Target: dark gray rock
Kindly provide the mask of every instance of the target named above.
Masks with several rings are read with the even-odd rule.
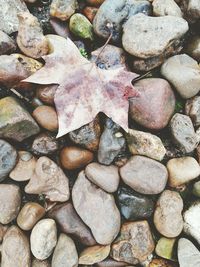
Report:
[[[31,148],[34,154],[39,155],[49,155],[53,153],[58,150],[59,146],[58,142],[55,137],[48,133],[42,133],[38,135],[34,140]]]

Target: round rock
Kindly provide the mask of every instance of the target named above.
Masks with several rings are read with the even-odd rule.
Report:
[[[180,238],[178,244],[178,259],[180,266],[181,267],[195,267],[200,266],[200,251],[196,248],[192,242],[185,238]]]
[[[95,245],[97,246],[89,247],[87,248],[82,251],[79,258],[79,264],[84,265],[92,265],[94,264],[102,261],[109,256],[110,250],[110,245],[105,246]]]
[[[178,17],[182,17],[182,13],[180,8],[176,2],[177,1],[171,0],[164,0],[166,1],[160,0],[154,0],[152,4],[153,6],[153,12],[155,16],[166,16],[168,15]]]

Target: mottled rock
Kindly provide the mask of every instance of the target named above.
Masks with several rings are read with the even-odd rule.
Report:
[[[167,190],[165,190],[158,199],[156,207],[154,214],[154,223],[157,229],[160,233],[166,237],[171,238],[178,236],[181,232],[183,228],[183,222],[182,213],[181,215],[183,208],[183,201],[179,194],[179,193],[173,191]]]
[[[138,13],[143,13],[147,15],[150,15],[151,11],[151,6],[149,2],[144,0],[145,1],[136,1],[134,0],[130,1],[126,1],[122,0],[118,1],[106,0],[100,7],[95,17],[93,22],[94,28],[94,30],[97,35],[106,39],[110,36],[110,35],[112,31],[112,38],[114,41],[118,41],[120,39],[122,30],[122,26],[125,20],[126,21],[129,17],[133,16]]]
[[[138,264],[144,262],[153,251],[154,249],[154,243],[153,239],[148,222],[146,221],[138,221],[136,222],[128,222],[123,224],[121,230],[120,235],[114,243],[113,242],[111,253],[112,258],[118,261],[121,261],[126,262],[132,264]]]
[[[99,117],[96,117],[93,121],[86,125],[85,125],[78,129],[69,133],[69,136],[72,141],[76,144],[81,146],[92,151],[96,151],[98,149],[101,132]]]
[[[85,173],[88,179],[95,184],[101,188],[109,193],[115,192],[117,190],[119,183],[120,179],[117,167],[113,165],[107,166],[99,164],[100,163],[93,162],[86,166]]]
[[[191,120],[190,117],[182,114],[176,113],[172,118],[170,122],[170,128],[173,140],[176,145],[185,153],[189,153],[193,151],[197,146],[199,141],[198,138],[197,134],[195,134],[195,131]]]
[[[59,18],[59,19],[64,21],[69,19],[75,12],[75,11],[78,7],[78,3],[77,0],[53,0],[50,7],[50,15],[53,17]]]
[[[7,142],[3,140],[0,139],[0,182],[4,180],[12,170],[15,166],[17,162],[17,158],[18,156],[17,152],[14,147]]]
[[[98,154],[98,159],[99,163],[107,165],[110,165],[113,161],[125,148],[125,138],[124,138],[119,126],[112,121],[109,117],[106,121],[104,130],[101,136],[99,145]]]
[[[38,135],[37,135],[34,140],[31,148],[32,152],[36,155],[50,155],[57,151],[59,149],[59,145],[58,141],[54,136],[49,133],[42,133]]]
[[[125,24],[123,29],[124,31],[122,38],[123,48],[129,53],[134,56],[141,58],[148,58],[159,55],[165,52],[169,45],[172,45],[172,40],[174,42],[182,37],[188,30],[188,23],[183,19],[179,17],[170,16],[156,17],[150,17],[143,14],[138,14],[131,17]]]
[[[83,13],[90,22],[92,23],[96,14],[98,10],[98,8],[89,6],[87,6],[83,9]]]
[[[198,201],[196,202],[195,202],[185,211],[183,215],[184,221],[184,232],[187,234],[191,236],[200,244],[200,219],[199,221],[200,215],[200,202]]]
[[[129,160],[120,170],[121,177],[125,183],[135,190],[136,191],[143,194],[158,194],[163,191],[166,185],[167,181],[168,175],[166,167],[162,164],[152,159],[144,157],[145,156],[134,156],[129,159]]]
[[[20,49],[24,54],[33,58],[40,58],[48,53],[49,49],[48,42],[47,38],[43,35],[42,29],[39,22],[36,17],[31,14],[28,12],[24,12],[19,14],[18,15],[19,23],[17,39],[17,43]]]
[[[199,36],[195,36],[191,38],[189,43],[187,45],[186,50],[189,55],[193,58],[199,62],[200,60],[200,38]]]
[[[154,208],[154,204],[153,200],[152,200],[146,196],[137,193],[130,188],[123,187],[119,187],[117,198],[121,214],[128,220],[145,219],[149,217],[153,214]]]
[[[82,168],[88,164],[92,161],[94,156],[93,153],[88,150],[73,146],[70,146],[63,148],[60,153],[60,160],[63,167],[64,168],[70,170],[79,169],[77,168]]]
[[[42,261],[38,260],[39,259],[34,259],[32,262],[32,267],[51,267],[50,263],[46,260]]]
[[[59,237],[58,241],[53,254],[51,265],[53,267],[77,267],[78,265],[78,254],[73,240],[68,236],[62,233],[61,233]]]
[[[116,261],[110,258],[107,258],[107,259],[103,261],[96,264],[95,263],[95,267],[122,267],[127,266],[127,263],[121,262]]]
[[[66,234],[70,234],[71,235],[77,239],[83,244],[87,246],[92,246],[96,244],[96,242],[93,237],[89,228],[85,225],[76,212],[73,206],[70,202],[68,202],[63,204],[57,205],[50,210],[48,214],[50,218],[53,218],[59,226],[62,232]]]
[[[10,38],[7,34],[2,31],[0,31],[0,55],[11,53],[15,51],[16,50],[16,46],[12,38]]]
[[[188,115],[192,120],[195,126],[200,126],[200,96],[196,96],[192,98],[187,100],[185,106],[185,111],[186,115]]]
[[[153,259],[148,267],[177,267],[177,265],[171,261],[168,261],[164,259]]]
[[[79,264],[83,265],[84,264],[88,265],[92,265],[99,262],[103,261],[106,257],[107,258],[110,252],[110,245],[104,246],[97,245],[95,246],[84,249],[81,253],[79,257]]]
[[[21,229],[27,231],[31,230],[36,223],[43,217],[45,213],[45,209],[40,205],[37,203],[31,202],[29,202],[25,204],[19,213],[17,219],[17,223]]]
[[[52,253],[55,246],[56,246],[57,240],[57,231],[55,221],[51,219],[43,219],[38,222],[34,227],[31,233],[30,239],[31,249],[32,254],[38,259],[40,260],[44,260],[48,258]]]
[[[185,238],[181,238],[178,243],[178,259],[180,266],[181,267],[195,267],[200,266],[200,251],[196,248],[192,242]]]
[[[200,181],[196,181],[198,182],[195,182],[193,186],[193,190],[192,191],[195,196],[200,197]]]
[[[167,259],[173,259],[174,249],[174,247],[176,240],[175,238],[168,238],[162,237],[158,240],[155,250],[156,254],[161,257]]]
[[[36,164],[36,160],[35,158],[30,152],[26,151],[19,151],[18,154],[18,161],[16,165],[12,171],[10,172],[9,177],[16,181],[25,181],[30,180],[30,179],[33,175],[35,168]]]
[[[134,84],[135,89],[139,91],[139,96],[131,98],[129,101],[129,111],[131,119],[143,126],[150,129],[157,130],[164,128],[168,123],[174,111],[175,105],[175,97],[170,85],[166,80],[158,78],[146,78],[148,79],[143,79],[139,81]]]
[[[70,32],[69,30],[69,26],[65,21],[61,21],[60,19],[55,18],[51,18],[50,21],[51,27],[52,27],[54,32],[58,35],[65,38],[72,37]],[[49,85],[52,86],[56,86],[54,85]]]
[[[186,99],[190,98],[194,96],[199,92],[200,88],[200,68],[196,60],[185,54],[180,54],[182,55],[176,55],[166,60],[164,64],[162,65],[161,69],[161,73],[175,88],[181,96],[181,97]]]
[[[9,96],[4,98],[0,99],[0,119],[1,117],[0,124],[0,137],[6,138],[10,138],[16,141],[22,141],[27,138],[38,133],[39,132],[39,128],[35,121],[34,120],[30,115],[26,109],[14,98]]]
[[[153,12],[155,16],[166,16],[168,15],[178,17],[182,17],[182,13],[180,8],[177,3],[173,0],[164,0],[166,1],[160,0],[154,0],[152,4],[153,6]]]
[[[9,223],[16,218],[20,209],[21,202],[21,198],[20,189],[18,186],[11,184],[0,184],[0,223],[4,224],[8,224]]]
[[[83,39],[88,39],[93,40],[94,36],[93,35],[93,27],[90,21],[83,15],[79,13],[77,13],[71,16],[73,17],[70,18],[69,27],[71,32],[76,36]]]
[[[25,192],[31,194],[45,194],[50,201],[58,201],[63,202],[68,200],[69,198],[69,186],[68,179],[60,167],[50,159],[44,156],[38,159],[36,165],[35,172],[28,183],[25,188]]]
[[[18,31],[19,22],[17,17],[18,13],[23,12],[27,12],[28,10],[25,3],[23,1],[19,0],[14,0],[16,1],[10,0],[4,0],[0,5],[0,29],[5,32],[5,33],[10,34],[14,32]]]
[[[196,158],[188,157],[184,157],[180,158],[175,158],[168,161],[167,166],[168,171],[169,175],[169,185],[172,187],[177,187],[189,182],[194,179],[198,177],[200,174],[200,167],[198,163],[195,159]]]
[[[78,177],[74,185],[72,192],[72,197],[74,206],[77,212],[84,222],[88,225],[92,232],[94,237],[99,244],[105,245],[110,244],[114,240],[118,233],[120,229],[120,215],[114,200],[113,196],[105,192],[101,189],[97,187],[88,180],[85,176],[84,172],[81,172]]]
[[[129,131],[126,136],[127,141],[130,152],[134,155],[142,155],[160,161],[162,161],[165,155],[166,151],[166,150],[160,138],[150,133],[135,130],[129,129]]]
[[[36,93],[37,97],[44,103],[48,105],[54,105],[54,98],[58,85],[42,85],[38,87]]]
[[[28,239],[24,233],[16,226],[11,226],[6,233],[3,240],[1,254],[2,256],[1,267],[9,267],[13,266],[18,267],[31,267],[31,259],[29,243]]]

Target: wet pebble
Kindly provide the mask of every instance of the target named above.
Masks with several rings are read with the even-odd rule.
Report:
[[[103,261],[106,257],[107,258],[110,252],[110,245],[104,246],[97,245],[95,246],[84,249],[81,253],[79,257],[79,264],[83,265],[84,264],[88,265],[92,265],[99,262]]]
[[[54,136],[49,133],[42,133],[38,135],[37,135],[33,141],[31,148],[32,152],[36,155],[50,155],[57,151],[59,149],[59,145],[58,141]]]

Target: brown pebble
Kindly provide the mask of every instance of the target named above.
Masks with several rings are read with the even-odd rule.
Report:
[[[45,213],[45,209],[40,205],[37,203],[31,202],[27,202],[29,203],[26,203],[19,213],[17,218],[17,222],[19,226],[22,230],[28,231],[32,229],[35,224],[43,217]]]
[[[44,105],[36,108],[33,112],[33,116],[40,126],[48,130],[53,132],[58,130],[58,119],[56,111],[54,108],[49,106]]]
[[[0,224],[0,243],[1,243],[5,234],[8,229],[8,227],[9,226]]]
[[[56,88],[57,90],[58,85],[42,85],[37,88],[36,94],[39,99],[44,103],[48,105],[54,105],[54,96],[56,92]]]
[[[92,7],[88,6],[84,8],[83,13],[88,19],[89,20],[91,21],[89,22],[93,22],[93,20],[98,10],[98,8],[94,7]]]
[[[60,158],[62,165],[65,169],[71,170],[81,168],[85,166],[90,163],[93,159],[93,153],[87,150],[80,148],[72,146],[70,147],[66,147],[62,149],[60,154]]]
[[[99,6],[106,0],[87,0],[86,2],[91,5],[94,6]]]

